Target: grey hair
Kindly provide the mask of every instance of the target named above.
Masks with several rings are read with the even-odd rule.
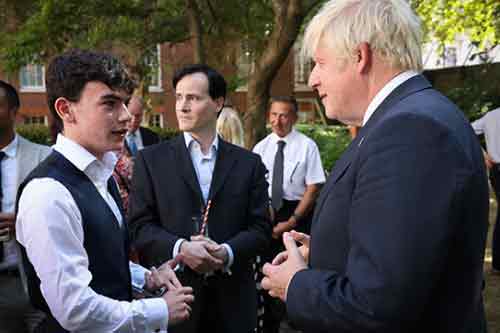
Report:
[[[319,12],[315,15],[307,27],[304,36],[302,50],[306,56],[311,57],[320,44],[334,51],[341,61],[349,61],[354,55],[355,48],[362,43],[368,43],[375,54],[392,67],[402,70],[409,70],[422,71],[422,58],[421,49],[422,35],[421,22],[406,0],[331,0],[323,5]]]

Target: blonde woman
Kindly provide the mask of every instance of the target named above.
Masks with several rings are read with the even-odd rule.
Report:
[[[238,114],[232,107],[228,106],[224,106],[218,118],[216,127],[217,131],[222,138],[226,141],[241,147],[244,147],[244,141],[243,128],[241,120]]]

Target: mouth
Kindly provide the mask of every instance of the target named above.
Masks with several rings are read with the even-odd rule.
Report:
[[[121,136],[123,138],[125,137],[128,131],[127,129],[117,129],[119,130],[114,130],[113,129],[112,134],[119,136]]]
[[[324,99],[326,98],[326,94],[319,94],[319,98],[322,102],[323,100]]]

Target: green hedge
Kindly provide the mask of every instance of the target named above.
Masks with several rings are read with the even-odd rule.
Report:
[[[48,127],[44,125],[17,125],[16,128],[16,132],[20,135],[29,140],[33,142],[45,145],[51,145],[52,143],[50,137],[50,133]]]
[[[351,141],[349,132],[346,126],[334,126],[312,125],[298,124],[300,125],[296,125],[296,129],[308,136],[315,141],[319,149],[324,169],[329,173],[334,164]]]

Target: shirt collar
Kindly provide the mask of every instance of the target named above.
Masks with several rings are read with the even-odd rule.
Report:
[[[106,152],[103,156],[102,161],[97,159],[96,157],[83,147],[74,141],[61,134],[58,134],[54,149],[60,153],[81,171],[85,173],[89,176],[89,170],[94,164],[98,171],[103,174],[103,179],[107,180],[111,175],[117,160],[115,153],[111,152]]]
[[[388,82],[375,96],[370,103],[364,115],[362,125],[365,125],[376,110],[387,97],[399,86],[411,78],[419,74],[418,72],[411,70],[409,71],[405,71],[399,74]]]
[[[297,134],[297,131],[292,126],[292,130],[284,137],[281,137],[276,134],[277,133],[272,132],[270,136],[272,143],[275,144],[279,141],[283,141],[287,143],[285,144],[289,144]]]
[[[17,153],[18,140],[18,136],[19,135],[15,134],[14,139],[6,146],[2,149],[0,150],[4,152],[7,157],[11,158],[15,158]]]
[[[188,149],[189,151],[191,143],[194,141],[196,141],[192,136],[191,134],[187,132],[183,132],[183,134],[186,146]],[[215,150],[216,151],[218,150],[219,140],[218,136],[219,135],[215,134],[214,139],[211,145]]]

